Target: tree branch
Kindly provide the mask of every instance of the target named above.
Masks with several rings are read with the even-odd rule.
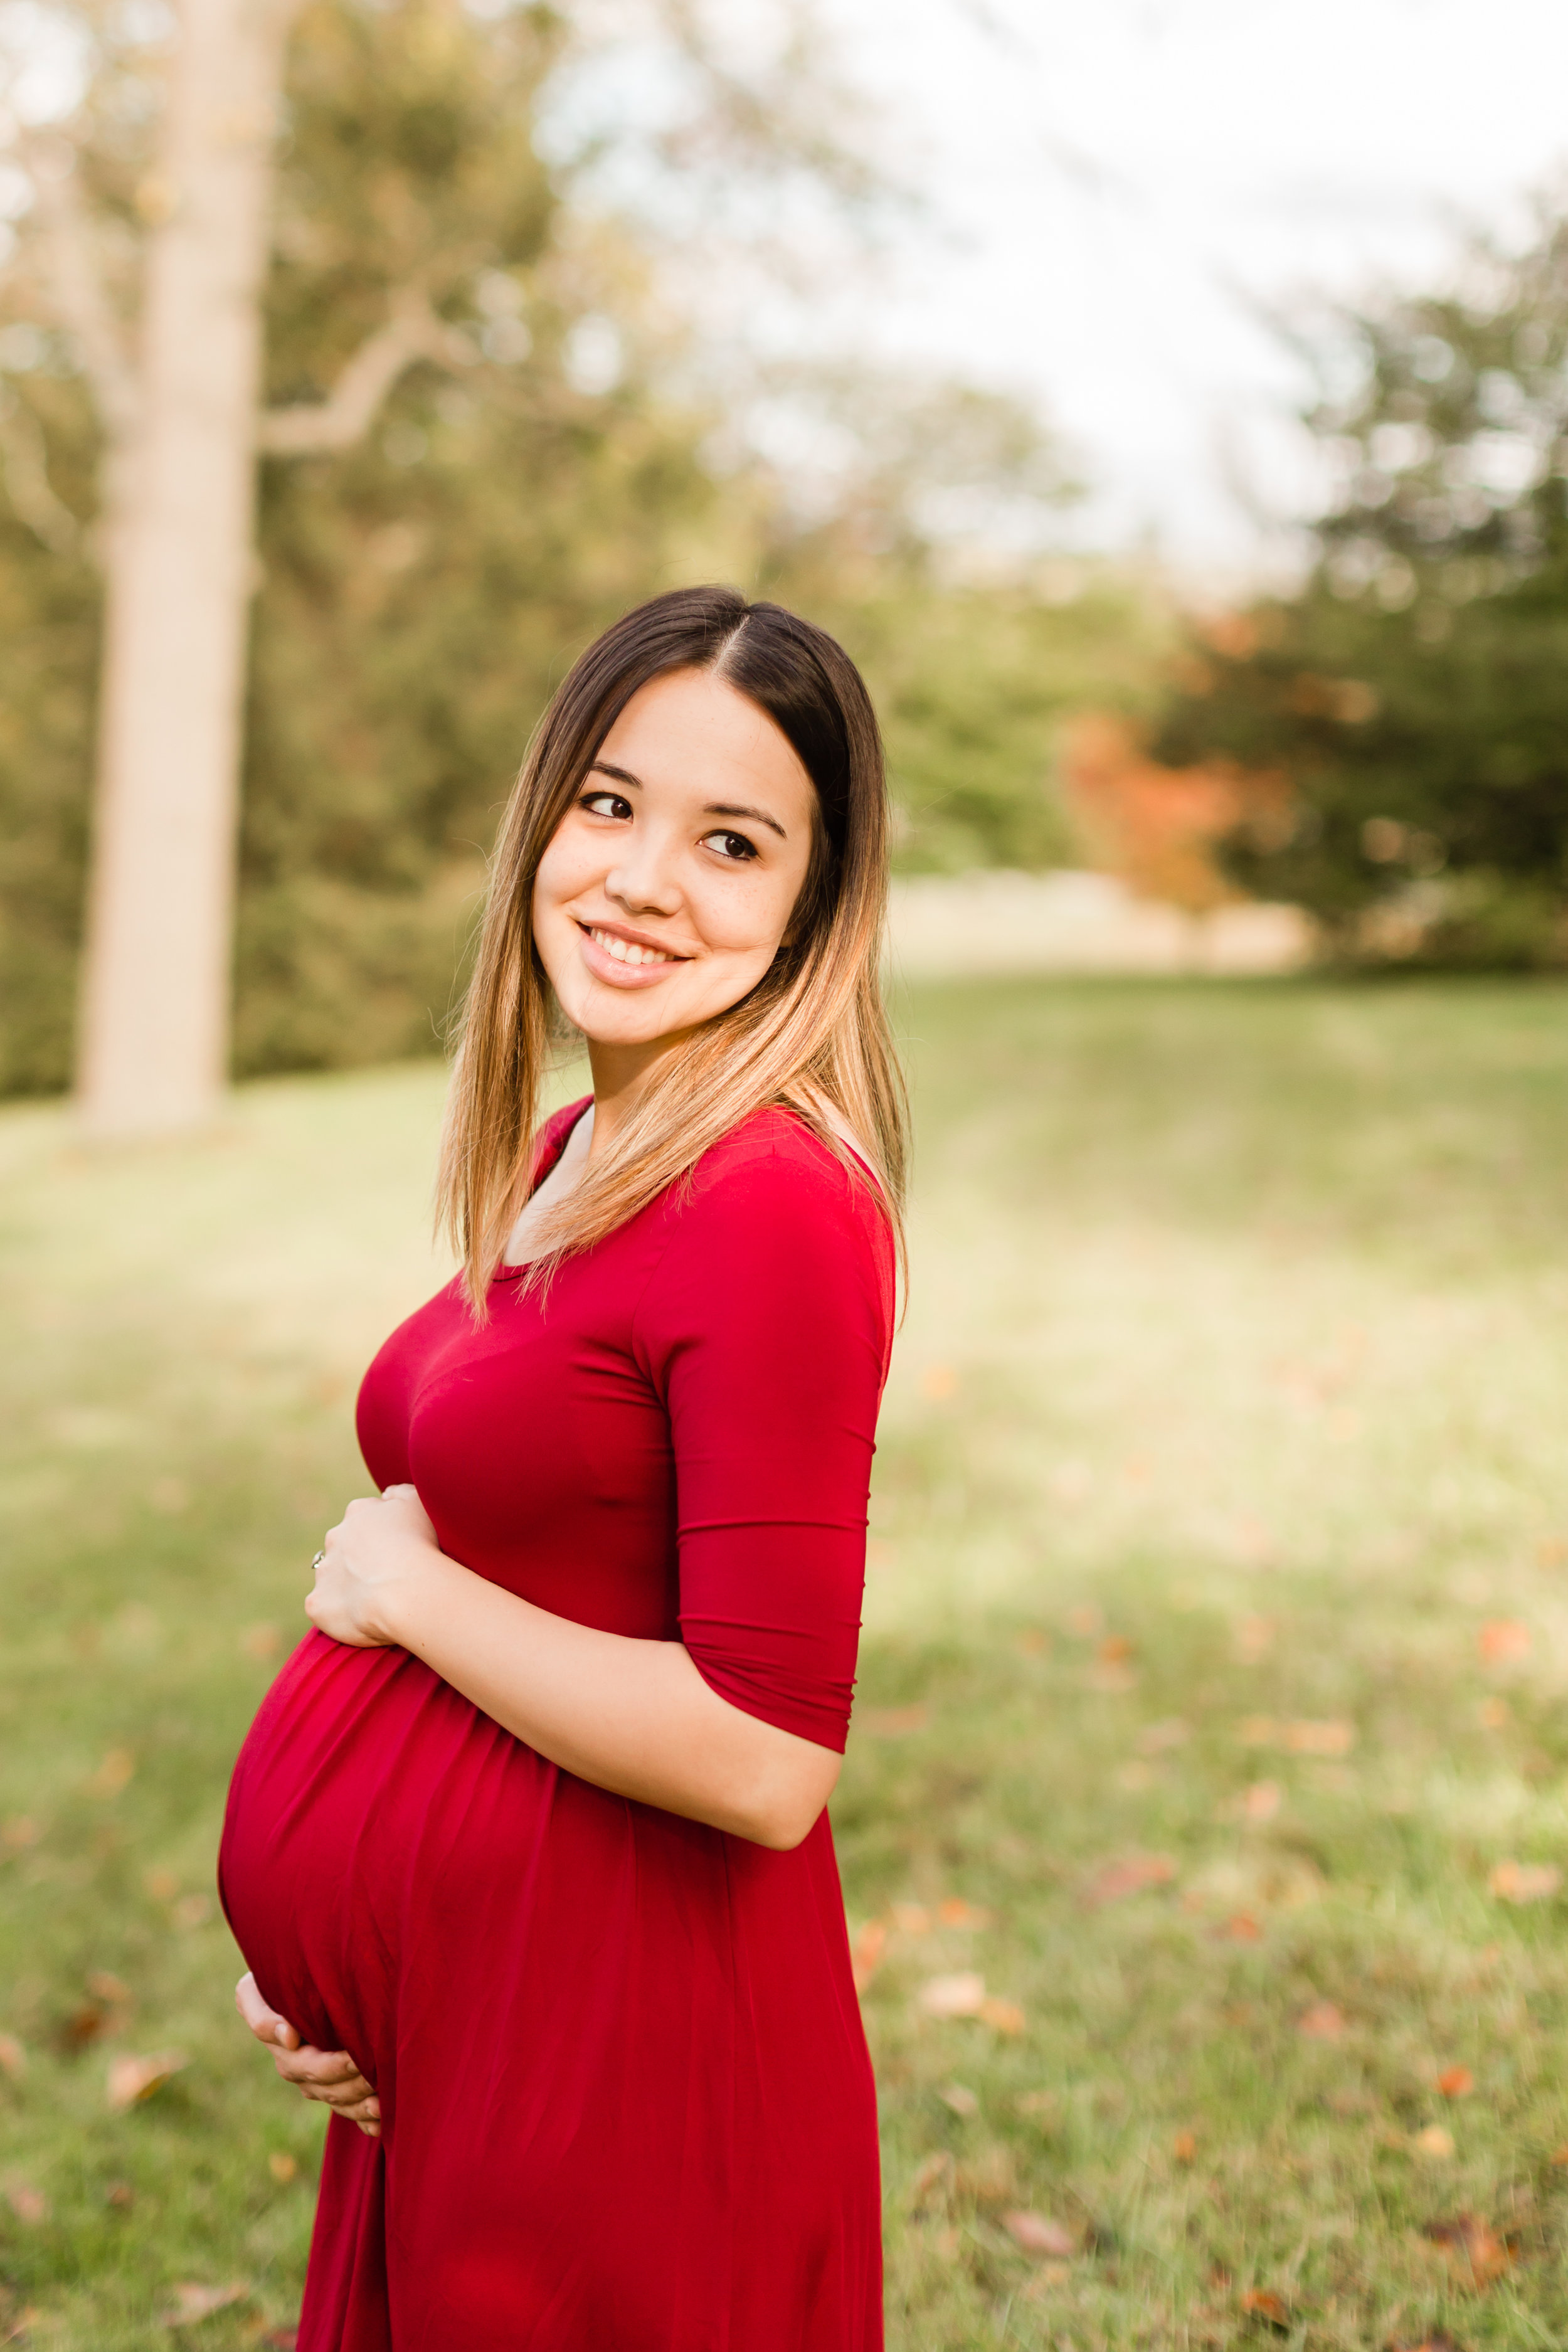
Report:
[[[27,140],[21,151],[32,180],[45,235],[47,288],[58,322],[74,340],[102,423],[111,440],[123,441],[133,432],[140,413],[137,385],[121,326],[110,304],[99,262],[91,225],[81,199],[74,154],[68,140],[57,134]]]
[[[338,451],[353,446],[364,436],[394,385],[408,367],[423,358],[454,370],[472,364],[475,354],[467,338],[438,317],[423,295],[400,297],[390,320],[368,338],[342,371],[326,401],[288,406],[263,414],[258,425],[258,445],[265,454],[294,456]]]
[[[76,517],[56,494],[48,479],[46,445],[42,429],[34,413],[14,395],[0,391],[0,474],[15,514],[53,554],[72,553],[79,542],[81,530]]]

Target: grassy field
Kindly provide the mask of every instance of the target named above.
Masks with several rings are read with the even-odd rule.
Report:
[[[913,1295],[883,1419],[859,1713],[835,1815],[883,2096],[890,2346],[902,2352],[978,2347],[1558,2347],[1568,2341],[1568,1951],[1556,1882],[1568,1828],[1568,993],[1543,986],[952,985],[904,1001],[920,1132]],[[212,1865],[228,1761],[299,1616],[309,1553],[362,1475],[351,1436],[353,1381],[384,1329],[439,1277],[423,1235],[439,1073],[422,1067],[247,1089],[226,1134],[198,1147],[81,1155],[50,1110],[0,1117],[0,1244],[9,1328],[0,1370],[0,2337],[104,2352],[167,2345],[182,2287],[244,2290],[188,2334],[214,2352],[285,2331],[298,2305],[321,2122],[279,2089],[228,2010],[237,1959],[211,1896]],[[110,2107],[110,2066],[165,2050],[189,2062],[144,2103]]]

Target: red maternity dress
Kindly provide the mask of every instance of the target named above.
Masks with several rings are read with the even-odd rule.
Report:
[[[304,2352],[866,2352],[882,2345],[877,2118],[826,1813],[797,1849],[782,1853],[599,1789],[545,1760],[403,1650],[348,1648],[312,1630],[269,1691],[236,1765],[219,1868],[226,1912],[265,1998],[316,2045],[350,2050],[381,2096],[383,2139],[331,2120],[299,2344]],[[708,1683],[738,1708],[836,1750],[845,1746],[858,1629],[868,1475],[892,1320],[890,1239],[876,1197],[790,1115],[758,1113],[622,1229],[562,1264],[544,1301],[503,1270],[479,1328],[454,1283],[395,1330],[370,1368],[358,1402],[361,1446],[377,1486],[413,1481],[447,1553],[554,1613],[627,1635],[684,1641]],[[562,1150],[579,1104],[544,1130],[541,1176]]]

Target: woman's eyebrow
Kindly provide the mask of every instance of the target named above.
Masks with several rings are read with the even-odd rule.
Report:
[[[589,772],[598,772],[637,789],[642,789],[642,781],[631,772],[602,760],[595,760]]]
[[[782,839],[788,839],[784,828],[764,811],[749,805],[721,803],[707,803],[702,814],[746,819],[760,823],[773,830]]]

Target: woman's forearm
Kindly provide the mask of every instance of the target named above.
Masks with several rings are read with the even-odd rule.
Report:
[[[838,1755],[736,1709],[707,1685],[680,1642],[620,1637],[551,1614],[447,1559],[439,1572],[416,1577],[385,1601],[389,1633],[491,1717],[551,1760],[594,1784],[777,1849],[797,1845],[819,1814],[838,1777]]]

